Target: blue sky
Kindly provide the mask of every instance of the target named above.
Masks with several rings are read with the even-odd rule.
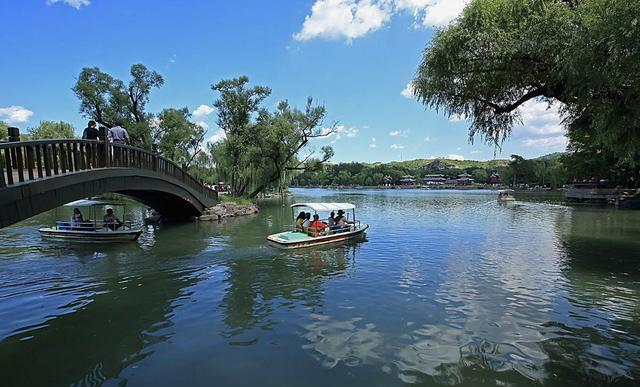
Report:
[[[279,100],[286,99],[294,106],[303,107],[308,95],[325,105],[329,113],[325,125],[337,122],[339,133],[314,142],[314,147],[331,144],[336,152],[334,161],[385,161],[446,156],[468,159],[494,159],[494,149],[478,141],[473,145],[468,142],[468,124],[425,108],[406,93],[407,84],[411,80],[435,26],[445,25],[462,10],[466,0],[325,0],[283,1],[243,0],[229,1],[201,0],[160,2],[148,0],[12,0],[0,4],[4,23],[0,36],[4,60],[0,62],[0,119],[24,130],[42,120],[63,120],[72,123],[80,134],[87,120],[79,114],[79,103],[71,89],[82,67],[96,66],[126,82],[131,64],[142,63],[163,75],[166,85],[152,93],[148,111],[158,112],[167,107],[186,107],[195,112],[194,121],[202,122],[209,128],[208,139],[218,139],[220,135],[211,106],[216,97],[210,88],[211,84],[226,78],[247,75],[253,84],[263,84],[274,90],[266,105],[274,107]],[[513,153],[533,157],[564,149],[566,143],[555,106],[550,109],[543,103],[529,103],[522,110],[524,125],[517,127],[497,158],[507,158]]]

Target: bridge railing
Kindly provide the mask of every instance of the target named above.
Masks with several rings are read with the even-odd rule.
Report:
[[[104,168],[134,168],[154,171],[174,178],[193,189],[211,198],[217,198],[217,193],[194,178],[185,170],[171,161],[153,152],[130,146],[101,141],[72,139],[57,139],[51,140],[0,142],[0,189],[16,184],[79,171]]]

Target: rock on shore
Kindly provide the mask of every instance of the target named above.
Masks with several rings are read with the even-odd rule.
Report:
[[[258,213],[259,209],[255,204],[248,205],[244,205],[229,203],[221,203],[213,207],[207,208],[202,216],[198,217],[198,220],[205,221],[218,221],[224,218],[229,217],[235,217],[249,215]]]

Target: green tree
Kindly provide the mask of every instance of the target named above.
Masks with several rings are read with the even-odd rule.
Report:
[[[424,104],[452,115],[459,115],[470,121],[470,137],[479,136],[486,141],[498,145],[508,137],[514,124],[520,121],[520,108],[526,101],[537,100],[561,104],[561,111],[569,132],[587,130],[595,135],[589,141],[595,141],[620,161],[640,163],[640,41],[640,9],[636,0],[472,0],[458,20],[438,32],[428,46],[414,82],[415,93]],[[572,124],[581,120],[580,126]]]
[[[161,87],[164,83],[162,76],[154,71],[150,71],[143,64],[133,64],[130,70],[131,79],[128,84],[103,72],[98,67],[88,68],[83,68],[75,85],[72,89],[80,101],[80,111],[85,117],[93,119],[102,125],[109,127],[120,125],[127,129],[134,145],[149,148],[152,142],[149,122],[153,115],[146,112],[146,106],[149,100],[149,96],[152,89]]]
[[[488,182],[488,172],[486,169],[478,168],[473,170],[471,174],[473,178],[476,183],[484,184]]]
[[[320,126],[326,113],[323,106],[315,106],[309,97],[305,110],[292,109],[286,101],[279,103],[275,112],[270,112],[262,106],[263,101],[272,92],[269,88],[261,86],[247,87],[249,80],[246,76],[233,79],[220,81],[211,88],[220,93],[220,98],[214,102],[218,117],[217,123],[227,136],[223,142],[211,145],[210,151],[220,176],[228,181],[234,194],[253,197],[269,187],[277,188],[286,185],[297,171],[314,168],[333,157],[333,150],[329,147],[323,147],[319,158],[315,157],[315,152],[310,151],[301,157],[301,152],[306,148],[310,139],[330,134],[332,130],[324,131]]]
[[[0,141],[6,141],[8,138],[8,126],[5,122],[1,121],[0,122]]]
[[[61,121],[57,122],[51,121],[40,121],[39,125],[36,127],[28,129],[28,139],[34,140],[49,139],[71,139],[75,138],[74,128],[71,124]]]
[[[503,181],[504,183],[511,184],[528,184],[534,181],[535,175],[533,164],[532,160],[525,160],[522,156],[516,155],[511,155],[512,161],[508,164],[512,172],[512,181]]]
[[[156,124],[153,125],[152,132],[153,142],[157,144],[159,152],[165,157],[177,163],[185,168],[189,168],[197,155],[201,152],[201,148],[206,132],[204,128],[199,125],[189,121],[190,115],[188,108],[176,109],[165,109],[158,115]]]

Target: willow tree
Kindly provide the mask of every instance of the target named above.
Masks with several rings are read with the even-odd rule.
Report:
[[[334,129],[325,130],[321,126],[326,113],[324,106],[314,106],[312,99],[308,99],[304,110],[293,108],[286,102],[280,102],[273,113],[262,106],[264,101],[271,93],[271,89],[263,86],[248,87],[249,77],[243,76],[229,80],[224,80],[212,86],[213,90],[220,93],[220,98],[214,102],[218,117],[217,123],[227,136],[225,140],[210,147],[210,151],[220,177],[226,178],[234,195],[253,197],[267,188],[280,186],[293,172],[314,167],[329,160],[333,155],[332,147],[323,147],[319,156],[308,147],[310,139],[329,135]]]
[[[171,108],[163,110],[152,125],[152,135],[153,143],[158,145],[159,152],[165,157],[179,164],[184,168],[189,168],[201,150],[201,146],[204,140],[206,130],[201,126],[190,121],[191,115],[188,108],[177,109]]]
[[[28,138],[32,140],[49,139],[71,139],[75,138],[74,128],[71,124],[63,121],[56,122],[54,121],[40,121],[38,126],[28,129]]]
[[[85,117],[95,120],[100,124],[109,127],[119,125],[128,129],[133,144],[149,148],[151,144],[151,132],[149,123],[152,115],[146,112],[146,106],[152,89],[161,87],[164,83],[163,77],[155,71],[148,70],[146,66],[139,64],[131,65],[130,74],[131,78],[128,83],[115,78],[96,67],[88,68],[83,68],[77,80],[75,85],[72,89],[80,101],[80,111]]]
[[[5,122],[1,121],[0,122],[0,141],[6,141],[8,138],[8,126]]]
[[[623,163],[640,164],[640,8],[637,0],[472,0],[457,20],[437,33],[427,47],[413,83],[416,96],[426,105],[451,115],[461,116],[470,121],[470,140],[477,136],[492,144],[499,145],[508,138],[514,125],[522,120],[520,108],[526,101],[535,100],[559,104],[567,131],[581,131],[590,133],[589,142],[612,154]]]

